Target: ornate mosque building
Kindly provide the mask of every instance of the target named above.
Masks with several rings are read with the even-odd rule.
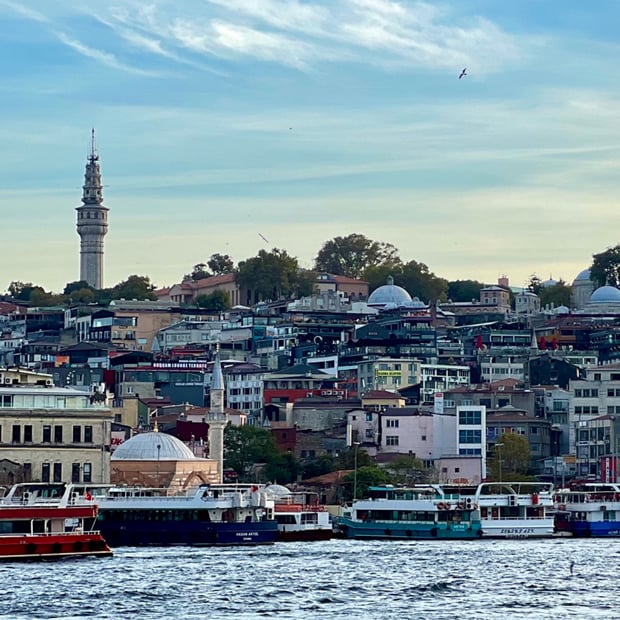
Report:
[[[77,214],[77,232],[81,239],[80,248],[80,280],[85,281],[95,289],[103,289],[103,272],[104,238],[108,231],[108,208],[103,206],[102,187],[99,157],[96,147],[94,128],[91,133],[91,150],[87,159],[83,189],[82,205],[76,208]]]

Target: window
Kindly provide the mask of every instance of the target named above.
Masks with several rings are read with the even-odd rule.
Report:
[[[25,462],[22,467],[24,482],[31,482],[32,480],[32,464],[28,462]]]
[[[399,426],[399,420],[395,419],[388,419],[387,422],[387,428],[398,428]]]
[[[373,437],[373,430],[371,429],[366,429],[365,433],[365,437],[368,439],[372,439]]]
[[[33,439],[33,434],[32,425],[25,425],[24,428],[24,443],[32,443]]]
[[[53,482],[61,482],[62,480],[62,463],[54,463],[53,468]]]
[[[481,410],[460,410],[459,413],[459,423],[462,425],[481,425]]]
[[[399,437],[397,436],[386,436],[386,446],[398,446],[399,444]]]
[[[12,442],[15,443],[20,443],[21,441],[21,426],[19,425],[13,425],[12,430]]]
[[[42,429],[42,442],[45,443],[50,443],[51,441],[51,426],[49,425],[44,425]],[[48,479],[43,481],[49,482],[49,470],[48,472]],[[49,465],[48,468],[49,469]]]
[[[13,405],[13,395],[0,395],[0,406],[3,407],[12,407]]]
[[[41,481],[44,482],[50,482],[50,467],[49,463],[44,463],[42,464],[41,473]]]
[[[63,439],[63,431],[62,426],[58,425],[57,424],[54,428],[54,442],[57,443],[62,443]]]
[[[371,422],[372,420],[372,414],[371,412],[367,412],[366,415],[366,420],[367,422]]]
[[[459,432],[459,443],[463,444],[468,443],[481,443],[482,433],[481,429],[460,429]]]
[[[80,443],[81,441],[81,427],[77,425],[74,425],[72,429],[72,439],[73,443]]]
[[[93,433],[92,426],[85,426],[84,429],[84,442],[87,443],[92,443],[93,441]]]
[[[83,482],[92,482],[92,464],[90,463],[84,463],[83,470]]]
[[[72,465],[71,482],[76,483],[80,482],[80,464],[78,463],[73,463]]]

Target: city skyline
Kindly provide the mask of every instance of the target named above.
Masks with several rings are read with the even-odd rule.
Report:
[[[105,251],[104,286],[110,287],[132,274],[147,275],[157,287],[173,284],[214,253],[228,254],[237,262],[274,247],[286,250],[308,269],[324,241],[354,233],[397,246],[402,260],[424,262],[434,274],[449,280],[473,279],[492,284],[505,273],[513,286],[524,286],[532,274],[571,281],[601,251],[620,241],[613,227],[620,142],[618,87],[611,81],[618,49],[615,31],[620,5],[604,0],[593,9],[576,0],[554,3],[472,0],[431,3],[379,0],[284,1],[262,0],[151,1],[119,0],[109,7],[78,0],[31,0],[26,7],[13,0],[0,0],[0,12],[6,27],[1,40],[4,125],[0,156],[3,171],[4,235],[0,258],[0,289],[14,280],[29,281],[56,292],[79,277],[79,238],[75,229],[76,208],[80,205],[91,127],[96,128],[105,206],[110,209]]]

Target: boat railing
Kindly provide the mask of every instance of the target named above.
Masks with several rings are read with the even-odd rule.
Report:
[[[276,503],[275,508],[276,512],[325,512],[325,507],[321,505],[309,504],[298,504],[280,503]]]

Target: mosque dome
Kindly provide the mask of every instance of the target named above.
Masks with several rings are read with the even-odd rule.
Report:
[[[409,307],[416,309],[425,309],[427,305],[423,302],[416,296],[417,297],[414,297],[412,301],[407,304],[405,304]]]
[[[592,294],[590,298],[591,303],[620,303],[620,290],[612,286],[607,285],[596,289]]]
[[[587,281],[590,282],[590,278],[591,272],[589,268],[583,270],[578,274],[574,280],[574,283],[579,282]]]
[[[388,304],[395,304],[397,307],[409,304],[412,300],[412,299],[408,292],[403,288],[394,284],[392,276],[389,276],[385,285],[379,287],[371,293],[368,299],[368,305],[386,306]]]
[[[541,283],[541,287],[543,288],[547,288],[552,287],[558,284],[558,281],[550,277],[549,279],[542,282]]]
[[[135,435],[130,439],[120,445],[111,456],[111,460],[178,461],[196,460],[196,456],[192,452],[182,441],[175,437],[166,433],[158,432],[147,432]]]

